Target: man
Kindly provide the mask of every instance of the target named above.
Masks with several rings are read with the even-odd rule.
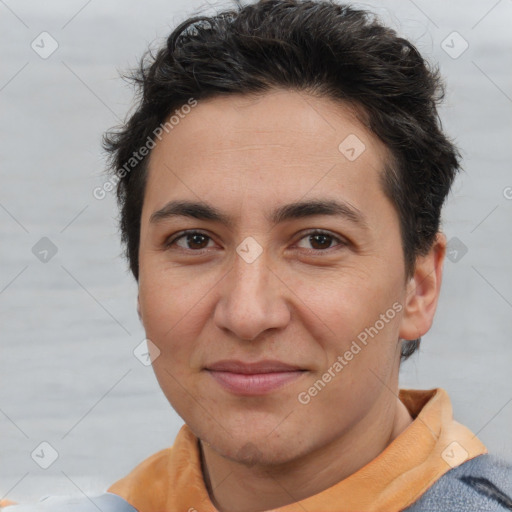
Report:
[[[138,306],[156,376],[166,397],[185,423],[172,447],[157,452],[108,489],[102,509],[147,512],[369,511],[512,510],[511,468],[488,455],[485,446],[468,429],[452,419],[450,400],[444,390],[399,390],[399,365],[417,349],[421,338],[431,327],[440,291],[447,238],[439,230],[441,209],[459,166],[459,153],[441,130],[435,106],[442,97],[441,79],[411,44],[377,22],[369,13],[333,3],[320,1],[269,0],[209,17],[193,18],[178,26],[154,58],[144,62],[136,79],[143,92],[136,111],[125,125],[106,137],[121,209],[121,231],[131,269],[139,287]],[[36,510],[71,510],[69,502],[57,500]],[[92,504],[82,499],[75,510],[92,510]]]

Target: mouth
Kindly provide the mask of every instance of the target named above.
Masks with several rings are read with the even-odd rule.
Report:
[[[225,360],[209,365],[205,369],[219,385],[229,392],[239,395],[250,396],[254,396],[263,395],[279,389],[303,376],[308,371],[303,368],[278,361],[273,361],[267,360],[254,363],[247,363],[236,360]]]

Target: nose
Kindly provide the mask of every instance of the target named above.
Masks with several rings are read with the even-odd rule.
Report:
[[[238,339],[249,341],[254,340],[268,329],[276,329],[283,328],[289,323],[291,316],[287,297],[288,289],[276,271],[269,267],[269,263],[264,251],[256,260],[249,263],[237,254],[232,268],[223,278],[221,286],[221,296],[216,305],[214,320],[217,326],[222,329],[231,331]]]

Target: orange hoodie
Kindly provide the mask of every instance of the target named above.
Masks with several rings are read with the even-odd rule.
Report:
[[[450,399],[442,388],[428,390],[400,389],[399,397],[409,411],[414,421],[373,460],[353,474],[329,488],[304,500],[275,509],[271,512],[296,512],[301,509],[310,512],[389,512],[402,510],[414,502],[436,481],[449,470],[476,456],[487,453],[487,449],[471,431],[453,419]],[[179,432],[173,446],[157,452],[139,464],[125,477],[113,484],[108,490],[122,497],[140,512],[186,512],[190,510],[200,512],[217,512],[209,497],[202,474],[198,440],[188,426],[184,425]]]

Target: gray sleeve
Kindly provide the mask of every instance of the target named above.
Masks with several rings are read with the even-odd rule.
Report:
[[[61,496],[51,496],[44,499],[39,502],[31,504],[20,504],[4,507],[0,510],[7,512],[110,512],[138,512],[135,508],[118,495],[109,492],[90,497],[86,496],[75,497]]]
[[[412,505],[407,508],[402,512],[501,512],[512,511],[512,466],[496,457],[486,454],[474,458],[446,473]]]

